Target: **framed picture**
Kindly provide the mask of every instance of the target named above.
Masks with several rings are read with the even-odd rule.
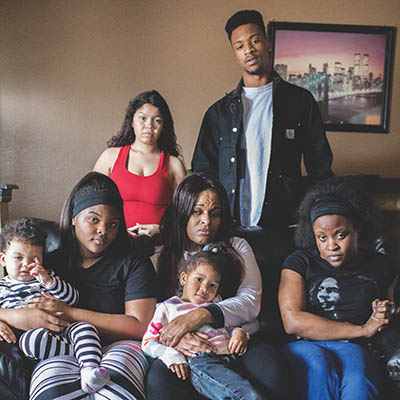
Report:
[[[393,50],[396,28],[392,27],[303,23],[270,22],[268,26],[268,33],[273,47],[272,54],[274,68],[281,77],[289,82],[308,89],[314,96],[319,106],[326,129],[332,131],[347,131],[389,133],[389,110],[391,94],[393,62]]]

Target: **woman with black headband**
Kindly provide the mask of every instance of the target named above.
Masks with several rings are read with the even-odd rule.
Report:
[[[283,265],[279,294],[279,303],[285,329],[288,334],[296,335],[297,340],[285,345],[283,349],[298,382],[298,399],[378,399],[381,374],[379,364],[363,345],[388,323],[396,277],[385,256],[373,251],[373,244],[377,238],[379,225],[378,212],[368,197],[351,182],[344,178],[334,178],[315,186],[307,193],[298,210],[298,226],[294,237],[299,250],[288,256]]]
[[[30,306],[47,312],[63,326],[67,322],[83,321],[93,324],[99,332],[102,343],[104,345],[101,366],[106,368],[110,374],[110,382],[90,396],[81,390],[80,381],[79,365],[74,356],[59,356],[40,362],[33,372],[31,383],[30,398],[35,400],[91,398],[122,400],[144,399],[143,383],[147,362],[140,348],[140,341],[154,312],[156,301],[155,272],[150,262],[146,257],[132,255],[123,214],[122,199],[114,182],[103,174],[91,172],[78,182],[64,205],[60,222],[61,234],[60,249],[48,257],[45,265],[49,265],[62,277],[73,284],[80,291],[80,299],[77,308],[70,307],[66,303],[46,296],[35,300]]]

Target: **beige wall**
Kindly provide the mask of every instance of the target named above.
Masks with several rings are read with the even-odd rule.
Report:
[[[141,91],[156,88],[166,97],[175,120],[178,140],[184,150],[185,164],[189,167],[202,116],[207,107],[236,85],[239,74],[223,29],[227,18],[239,8],[256,8],[262,12],[266,20],[399,26],[400,18],[400,4],[398,0],[379,2],[375,0],[297,0],[240,1],[236,0],[155,0],[0,0],[0,183],[16,183],[21,187],[14,194],[10,209],[11,216],[15,218],[25,215],[57,219],[64,199],[77,180],[90,169],[105,146],[106,140],[119,129],[128,101]],[[393,86],[390,134],[328,132],[335,158],[334,169],[337,174],[375,173],[387,177],[400,177],[400,40],[397,41]]]

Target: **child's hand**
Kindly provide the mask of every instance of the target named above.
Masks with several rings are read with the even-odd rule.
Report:
[[[49,288],[53,283],[54,282],[54,278],[50,276],[46,269],[41,265],[39,264],[39,260],[36,258],[34,263],[32,263],[28,266],[31,276],[32,276],[46,287]]]
[[[230,340],[228,344],[228,350],[230,354],[235,354],[242,355],[247,351],[248,337],[247,333],[242,329],[240,328],[235,328],[233,332]]]
[[[189,365],[186,363],[182,364],[171,364],[169,367],[170,370],[176,374],[178,378],[185,380],[189,377]]]
[[[5,322],[1,321],[0,322],[0,341],[6,340],[5,341],[8,343],[16,343],[16,337],[14,333],[11,329]]]

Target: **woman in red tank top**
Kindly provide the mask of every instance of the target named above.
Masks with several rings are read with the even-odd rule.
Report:
[[[108,148],[101,154],[94,167],[94,171],[100,172],[111,177],[117,185],[121,194],[124,204],[124,214],[129,233],[133,236],[138,236],[142,235],[153,236],[158,233],[161,218],[166,208],[171,201],[173,191],[183,178],[186,171],[183,163],[179,157],[179,147],[176,142],[173,120],[167,103],[157,91],[153,90],[141,93],[137,97],[130,101],[120,131],[107,142]]]

